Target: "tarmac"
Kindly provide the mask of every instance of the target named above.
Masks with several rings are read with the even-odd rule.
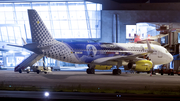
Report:
[[[85,69],[86,68],[82,68],[80,69],[67,71],[69,70],[65,69],[60,71],[54,71],[50,73],[46,74],[42,73],[38,74],[34,72],[30,72],[29,74],[25,73],[26,72],[20,74],[20,73],[12,71],[13,70],[0,70],[0,83],[11,85],[30,86],[45,88],[58,87],[56,86],[66,87],[79,86],[87,88],[91,88],[92,87],[100,89],[102,88],[119,89],[126,89],[124,90],[133,89],[139,89],[137,90],[142,89],[142,90],[147,89],[152,89],[154,90],[159,89],[163,89],[180,90],[180,79],[179,81],[180,76],[176,75],[172,76],[164,75],[163,76],[158,74],[150,76],[150,74],[143,73],[139,74],[135,74],[127,73],[127,75],[124,71],[121,75],[112,75],[112,71],[96,71],[95,74],[86,74]]]
[[[112,101],[179,101],[180,97],[180,96],[174,95],[160,95],[142,94],[126,94],[108,93],[92,93],[68,92],[46,92],[28,91],[0,91],[0,99],[3,101],[10,100],[27,101],[58,101],[60,100],[67,101],[71,100],[76,101]],[[48,93],[48,96],[46,95],[47,96],[44,95]]]
[[[158,74],[150,76],[150,74],[143,73],[137,74],[126,73],[124,70],[121,75],[112,75],[112,70],[104,71],[97,70],[94,74],[86,74],[86,68],[82,67],[83,68],[73,68],[65,67],[60,69],[62,71],[54,71],[50,73],[46,74],[42,73],[38,74],[34,72],[27,73],[25,72],[22,73],[14,72],[12,68],[8,68],[0,71],[0,86],[5,85],[11,87],[15,86],[26,87],[34,87],[41,88],[41,91],[6,91],[0,90],[0,100],[13,100],[17,99],[19,101],[25,101],[23,100],[30,101],[54,101],[62,99],[63,100],[78,100],[76,101],[83,100],[106,100],[111,101],[115,100],[128,101],[136,101],[134,100],[141,101],[161,101],[159,100],[167,101],[171,100],[172,101],[179,101],[180,96],[173,93],[170,93],[174,95],[166,95],[168,91],[168,93],[175,91],[178,92],[180,91],[180,79],[179,81],[180,76],[176,75],[172,76],[167,75],[163,75]],[[148,94],[136,94],[120,93],[116,92],[112,93],[94,93],[88,92],[90,93],[78,92],[74,90],[77,88],[85,88],[103,90],[109,90],[113,89],[117,90],[133,90],[138,91],[142,90],[147,91],[153,90],[154,91],[159,90],[163,92],[166,91],[166,94],[163,95],[157,95],[146,93]],[[69,92],[52,92],[49,90],[54,87],[69,88],[73,88],[73,91]],[[43,91],[49,91],[50,95],[49,97],[45,97]]]

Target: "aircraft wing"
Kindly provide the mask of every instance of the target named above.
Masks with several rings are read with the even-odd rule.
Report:
[[[138,58],[138,57],[143,56],[149,54],[149,52],[146,52],[137,54],[135,53],[134,55],[126,56],[117,56],[109,57],[99,58],[93,61],[93,63],[99,63],[97,64],[103,63],[109,61],[115,61],[119,62],[117,61],[127,60],[131,60],[135,61],[142,60],[142,58]]]
[[[124,56],[120,55],[111,57],[106,57],[97,59],[92,62],[96,63],[103,63],[109,61],[115,61],[119,62],[117,61],[128,60],[137,61],[138,60],[142,60],[142,58],[138,58],[138,57],[153,53],[154,52],[151,47],[147,39],[146,41],[148,49],[148,51],[147,52],[143,52],[131,51],[119,51],[122,52],[126,52],[131,53],[134,55]]]

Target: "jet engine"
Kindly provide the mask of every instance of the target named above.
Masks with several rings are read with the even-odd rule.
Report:
[[[95,69],[100,70],[110,70],[112,67],[113,66],[103,65],[95,65]]]
[[[140,72],[146,71],[150,71],[152,68],[153,67],[153,63],[151,61],[147,60],[140,60],[134,63],[130,63],[132,62],[128,63],[128,66],[127,64],[128,69],[132,69],[136,71],[142,71]]]

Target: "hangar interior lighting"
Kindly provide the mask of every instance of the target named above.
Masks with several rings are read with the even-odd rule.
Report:
[[[14,51],[9,51],[9,53],[14,53]]]
[[[22,41],[18,39],[22,37],[26,40],[31,38],[29,22],[27,13],[27,9],[35,9],[39,13],[43,20],[46,26],[54,38],[58,39],[71,38],[69,39],[79,38],[81,39],[86,38],[84,39],[93,38],[100,38],[101,36],[101,12],[102,8],[101,4],[100,4],[89,2],[83,1],[85,2],[40,2],[18,3],[0,3],[0,24],[4,25],[0,27],[0,42],[2,41],[3,42],[18,43],[22,44]],[[16,24],[17,26],[9,26],[13,24]],[[23,27],[18,26],[23,25]]]
[[[22,55],[28,55],[30,53],[28,53],[24,51],[23,50]]]
[[[18,2],[10,3],[12,2],[6,3],[0,3],[0,42],[14,44],[23,45],[21,38],[24,38],[27,43],[31,43],[31,33],[30,29],[28,16],[27,11],[27,9],[33,9],[37,10],[46,26],[54,38],[58,40],[67,39],[83,40],[92,39],[100,39],[101,37],[101,14],[102,6],[101,4],[84,1],[80,2]],[[4,66],[11,67],[15,66],[24,59],[30,55],[25,52],[23,52],[19,54],[19,52],[24,51],[24,50],[18,48],[10,47],[5,47],[10,49],[8,50],[13,50],[16,52],[14,55],[10,54],[7,54],[3,53],[3,54],[8,61],[4,62]],[[58,61],[53,59],[47,58],[46,66],[73,66],[76,64],[67,63]],[[15,53],[12,51],[8,52],[11,53]]]

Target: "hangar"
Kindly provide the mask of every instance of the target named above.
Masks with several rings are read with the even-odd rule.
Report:
[[[27,9],[35,9],[41,17],[53,37],[60,42],[89,42],[94,43],[98,42],[109,43],[132,43],[137,34],[142,39],[161,34],[165,36],[156,40],[157,43],[167,49],[167,54],[169,51],[174,58],[172,62],[163,66],[174,71],[157,71],[158,72],[174,75],[179,69],[180,64],[179,59],[180,49],[179,45],[180,41],[180,8],[180,4],[178,0],[168,0],[164,1],[160,0],[86,0],[5,0],[0,0],[0,75],[0,90],[4,89],[3,88],[15,90],[19,85],[21,86],[30,87],[30,90],[35,90],[36,86],[38,88],[52,89],[54,87],[56,91],[62,91],[62,87],[70,87],[71,91],[76,92],[83,88],[89,88],[91,93],[91,87],[94,87],[99,93],[102,88],[102,93],[110,89],[115,89],[114,93],[119,99],[122,95],[116,94],[125,89],[125,92],[133,90],[136,92],[143,90],[145,91],[144,95],[140,95],[144,99],[148,93],[153,95],[146,99],[152,98],[154,101],[153,94],[157,94],[156,91],[160,91],[160,94],[163,94],[162,98],[167,100],[167,96],[164,94],[179,94],[179,76],[175,76],[173,77],[156,75],[152,77],[146,74],[139,75],[137,74],[124,74],[120,76],[113,76],[108,72],[98,72],[97,75],[88,75],[83,72],[60,72],[54,72],[49,75],[42,74],[38,75],[30,74],[19,74],[12,71],[1,71],[4,68],[13,68],[24,61],[33,54],[36,57],[31,51],[21,48],[9,46],[8,44],[23,45],[27,43],[32,43],[32,38],[30,28],[30,23],[28,17]],[[45,66],[62,67],[87,67],[87,64],[76,64],[68,63],[45,57],[39,61],[45,59]],[[37,92],[24,93],[14,92],[12,98],[19,96],[24,98],[26,94],[32,98],[32,93],[37,94]],[[3,91],[0,92],[0,97],[11,97],[11,94],[7,94]],[[35,64],[36,65],[43,65],[42,61]],[[96,49],[90,45],[89,44],[88,48]],[[178,98],[170,96],[171,100]],[[115,96],[114,95],[109,99],[113,100]],[[102,99],[106,95],[102,94]],[[128,97],[131,101],[132,96]],[[89,52],[90,56],[94,55]],[[37,20],[37,24],[41,23]],[[87,96],[83,96],[88,100]],[[98,99],[96,95],[94,99]],[[76,85],[78,89],[74,88]],[[111,45],[107,46],[111,48]],[[81,54],[79,51],[77,54]],[[59,94],[55,95],[59,97]],[[80,95],[80,98],[84,95]],[[140,97],[135,95],[136,97]],[[67,97],[71,99],[71,97]]]
[[[141,38],[147,38],[148,35],[154,36],[164,32],[166,34],[170,34],[170,36],[162,38],[157,41],[163,45],[174,55],[179,54],[179,43],[178,39],[179,27],[179,4],[168,1],[164,2],[158,2],[154,0],[147,1],[147,0],[135,2],[131,1],[127,2],[120,0],[105,0],[107,1],[99,0],[53,0],[55,1],[47,0],[31,0],[17,1],[10,0],[6,1],[0,1],[0,5],[1,9],[0,14],[0,42],[1,42],[0,46],[2,50],[0,53],[0,60],[1,64],[5,67],[14,67],[21,62],[31,54],[31,52],[21,48],[12,48],[6,44],[18,44],[23,45],[23,41],[20,39],[23,38],[27,43],[31,43],[30,28],[27,13],[27,9],[33,9],[37,10],[45,23],[48,29],[54,38],[59,41],[74,42],[81,42],[86,41],[95,42],[118,43],[126,43],[130,42],[134,38],[134,34],[141,35]],[[50,58],[46,58],[46,66],[87,66],[82,64],[81,65],[62,62]],[[178,67],[177,63],[170,63],[170,68]],[[9,51],[3,51],[3,49],[7,50]],[[176,61],[178,62],[178,56]],[[176,64],[177,66],[172,65]]]
[[[27,43],[31,42],[31,38],[30,29],[27,12],[27,9],[36,9],[40,14],[43,18],[42,18],[53,37],[57,40],[62,41],[76,41],[81,40],[86,41],[87,39],[94,40],[99,40],[101,36],[101,16],[102,4],[85,1],[81,0],[72,2],[74,0],[60,1],[54,2],[48,1],[44,0],[46,1],[16,1],[18,2],[10,1],[1,1],[0,8],[1,6],[0,16],[1,14],[0,27],[0,31],[1,35],[0,39],[1,45],[0,43],[2,49],[9,49],[9,51],[7,52],[1,51],[0,54],[1,58],[0,62],[6,67],[13,67],[17,65],[21,62],[31,54],[31,52],[20,48],[16,48],[10,47],[6,45],[7,43],[23,45],[21,38],[25,38],[24,39]],[[58,61],[48,58],[46,64],[48,66],[75,66],[74,64],[66,63]]]

